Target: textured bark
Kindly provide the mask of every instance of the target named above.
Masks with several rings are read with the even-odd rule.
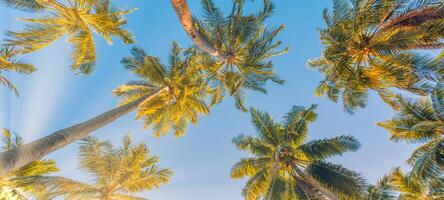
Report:
[[[120,106],[99,115],[86,121],[64,129],[55,132],[47,136],[26,144],[16,149],[4,152],[0,154],[0,176],[4,176],[13,170],[24,166],[47,155],[72,143],[83,138],[98,129],[114,121],[124,115],[136,109],[143,102],[155,96],[167,88],[163,88],[154,91],[128,104]]]
[[[221,60],[225,60],[228,58],[222,54],[203,38],[203,37],[198,31],[195,27],[194,24],[189,8],[187,4],[186,0],[170,0],[171,3],[174,8],[177,15],[185,31],[193,41],[194,45],[201,49],[203,51],[211,55],[216,57]]]
[[[417,44],[412,46],[413,49],[426,49],[424,50],[431,49],[429,50],[438,49],[444,49],[444,43],[437,43],[435,44]]]
[[[295,171],[303,180],[305,182],[314,188],[315,188],[318,190],[331,200],[340,200],[334,193],[327,189],[318,181],[309,175],[305,172],[300,169],[299,168],[296,164],[293,163],[292,166]]]
[[[315,196],[315,191],[309,186],[311,185],[309,185],[298,177],[293,175],[294,178],[297,183],[298,187],[299,186],[308,198],[309,197]]]
[[[444,18],[444,7],[441,5],[437,5],[435,6],[431,6],[414,10],[411,11],[397,17],[395,17],[389,20],[382,25],[381,28],[383,30],[400,27],[413,26],[429,21],[429,20],[440,19]]]

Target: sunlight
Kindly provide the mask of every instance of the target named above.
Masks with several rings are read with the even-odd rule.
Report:
[[[69,63],[66,53],[69,47],[62,39],[56,43],[38,53],[33,54],[33,58],[30,58],[29,61],[34,63],[38,70],[32,75],[25,80],[26,82],[21,99],[24,101],[22,111],[20,117],[21,124],[19,124],[19,129],[26,141],[30,141],[47,134],[49,123],[55,119],[60,104],[60,100],[68,90],[70,80],[74,77],[68,67]]]

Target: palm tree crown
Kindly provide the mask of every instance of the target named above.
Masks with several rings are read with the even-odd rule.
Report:
[[[151,155],[145,143],[140,143],[136,145],[132,144],[131,138],[127,135],[122,140],[122,145],[118,147],[114,147],[111,143],[99,141],[97,138],[89,137],[82,141],[79,152],[80,168],[94,180],[94,184],[85,183],[61,177],[49,177],[45,179],[45,184],[48,188],[47,198],[53,198],[59,196],[72,200],[91,199],[110,200],[115,199],[124,200],[145,199],[137,197],[131,195],[131,193],[141,192],[159,188],[159,186],[168,182],[172,172],[167,169],[159,169],[157,165],[159,157]]]
[[[384,176],[378,183],[376,186],[369,187],[369,191],[365,199],[370,200],[433,200],[444,199],[444,178],[436,179],[430,182],[424,181],[411,172],[407,173],[403,173],[400,168],[396,168],[389,173],[390,174]]]
[[[209,106],[206,102],[208,95],[214,91],[209,85],[197,66],[195,56],[192,55],[184,57],[184,50],[179,47],[176,43],[173,43],[172,51],[169,60],[169,65],[164,65],[160,63],[159,59],[148,55],[141,48],[134,48],[132,51],[132,57],[125,58],[122,62],[127,68],[141,79],[140,81],[133,81],[117,88],[113,91],[115,95],[124,97],[122,104],[127,104],[154,92],[159,93],[156,95],[151,95],[139,105],[137,117],[143,118],[146,128],[152,125],[157,137],[165,133],[171,128],[175,130],[175,136],[182,136],[186,131],[187,125],[191,122],[195,124],[198,120],[198,115],[209,113]]]
[[[124,16],[133,10],[117,10],[112,7],[109,0],[68,0],[65,5],[55,0],[42,0],[30,1],[14,0],[12,1],[6,0],[6,2],[20,8],[34,8],[47,14],[35,18],[21,19],[28,23],[25,27],[23,31],[16,32],[12,31],[8,32],[9,37],[6,41],[6,45],[15,47],[18,53],[29,53],[45,47],[66,34],[68,38],[68,42],[73,44],[72,61],[72,69],[85,74],[91,73],[95,64],[96,56],[93,33],[103,37],[111,44],[111,36],[119,37],[126,45],[134,42],[131,34],[121,27],[127,23]]]
[[[391,179],[391,183],[396,191],[401,195],[397,199],[404,200],[425,200],[444,199],[444,179],[442,178],[433,180],[432,182],[427,182],[421,181],[421,179],[410,173],[403,173],[398,167],[392,171],[390,175]]]
[[[36,70],[33,66],[34,65],[27,64],[18,59],[16,59],[14,54],[14,50],[10,48],[0,48],[0,83],[11,89],[18,97],[19,93],[15,86],[3,75],[2,74],[3,71],[9,71],[21,73],[26,74],[30,74]]]
[[[281,43],[280,41],[273,41],[283,28],[283,25],[276,28],[269,28],[265,26],[264,22],[272,13],[274,6],[267,0],[264,1],[264,7],[259,13],[247,15],[243,14],[243,1],[234,1],[231,13],[226,18],[220,9],[216,7],[212,0],[202,0],[203,14],[202,19],[194,19],[196,28],[205,40],[210,44],[219,52],[220,56],[214,57],[206,53],[202,53],[201,56],[205,66],[211,77],[215,77],[212,83],[218,86],[218,91],[220,98],[227,92],[234,97],[236,101],[236,105],[239,109],[246,110],[243,100],[243,96],[246,89],[266,92],[264,85],[268,80],[281,84],[285,82],[274,75],[272,62],[267,59],[287,52],[289,49],[277,50]]]
[[[42,195],[46,188],[39,184],[48,174],[59,171],[55,164],[55,161],[51,160],[39,160],[31,163],[23,167],[18,169],[11,172],[5,176],[0,176],[0,199],[10,199],[27,200],[26,196],[31,194],[37,196]],[[1,151],[5,151],[17,148],[21,146],[23,142],[21,137],[13,133],[7,129],[3,129],[2,142]]]
[[[431,59],[425,56],[418,55],[404,50],[433,46],[440,48],[444,47],[439,41],[444,37],[444,28],[443,23],[444,17],[443,6],[426,1],[409,6],[405,2],[388,0],[376,0],[372,1],[360,0],[353,1],[343,0],[334,0],[333,11],[331,15],[326,9],[323,16],[328,27],[320,31],[322,44],[326,45],[320,58],[311,60],[309,64],[325,75],[325,79],[321,82],[316,91],[317,95],[326,95],[335,102],[341,95],[344,109],[351,114],[358,107],[365,107],[369,89],[376,91],[385,102],[397,108],[395,97],[391,89],[396,88],[420,94],[425,94],[421,87],[429,81],[435,81],[441,79],[444,73],[442,69],[443,61]],[[428,10],[422,13],[414,18],[413,14],[421,10]],[[415,22],[414,27],[410,24]],[[428,15],[430,19],[425,20]]]
[[[391,135],[391,139],[395,141],[418,142],[425,142],[425,144],[415,150],[408,162],[413,166],[413,173],[418,177],[426,179],[436,179],[443,176],[444,166],[444,83],[439,83],[434,90],[430,98],[413,99],[406,97],[398,97],[398,101],[401,106],[399,110],[393,119],[378,124],[387,130],[388,130]]]
[[[257,137],[241,135],[233,139],[233,143],[241,150],[248,152],[254,156],[248,158],[244,158],[233,166],[231,173],[231,177],[236,179],[250,177],[243,190],[243,194],[247,199],[255,200],[260,198],[273,200],[284,199],[307,199],[316,196],[326,196],[330,199],[340,199],[336,196],[352,198],[358,198],[365,188],[365,183],[358,173],[347,169],[339,165],[323,161],[327,158],[349,151],[356,151],[360,146],[359,142],[351,136],[341,136],[329,139],[314,140],[307,142],[309,124],[316,120],[317,115],[314,111],[317,106],[313,105],[309,108],[295,106],[285,117],[283,123],[276,123],[268,113],[262,113],[252,108],[251,113],[252,122],[257,131]]]

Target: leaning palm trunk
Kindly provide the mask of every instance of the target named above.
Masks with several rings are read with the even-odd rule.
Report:
[[[295,176],[295,174],[292,174],[292,175],[295,179],[296,182],[301,189],[307,196],[311,197],[312,194],[314,196],[315,191],[313,191],[311,186],[306,183],[306,182]]]
[[[432,6],[413,10],[406,13],[397,17],[395,17],[391,19],[386,22],[381,26],[381,30],[387,30],[387,29],[403,27],[408,26],[414,26],[421,23],[426,22],[430,20],[436,19],[440,19],[444,18],[444,7],[441,5],[435,5],[437,6]]]
[[[172,5],[173,6],[180,21],[184,29],[192,40],[194,44],[195,45],[203,51],[211,55],[216,57],[221,60],[226,60],[226,57],[223,55],[209,43],[206,41],[196,28],[195,29],[194,23],[188,6],[186,0],[170,0]]]
[[[420,49],[427,50],[440,49],[444,49],[444,43],[438,43],[434,44],[418,44],[414,45],[410,48],[408,49]]]
[[[0,154],[0,176],[4,176],[13,170],[22,167],[51,153],[88,135],[94,131],[116,120],[122,116],[136,109],[142,103],[156,96],[167,88],[163,88],[161,89],[155,90],[149,94],[145,95],[138,99],[130,103],[118,107],[108,111],[86,121],[64,129],[55,132],[47,136],[31,142],[13,150],[7,151]]]
[[[339,200],[339,199],[334,193],[327,189],[323,186],[320,183],[305,172],[300,169],[299,168],[296,164],[293,163],[292,166],[295,171],[303,180],[305,182],[314,188],[318,190],[331,200]]]

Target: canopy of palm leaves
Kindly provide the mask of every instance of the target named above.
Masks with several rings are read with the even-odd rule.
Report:
[[[124,97],[122,104],[127,104],[155,91],[159,91],[157,95],[150,96],[139,106],[137,117],[143,118],[146,128],[152,125],[155,132],[155,136],[159,136],[165,133],[170,129],[174,129],[176,137],[184,134],[189,123],[197,123],[199,115],[206,115],[209,111],[209,106],[206,102],[208,95],[214,91],[209,85],[197,66],[195,56],[184,56],[184,50],[179,47],[176,43],[173,43],[168,65],[163,65],[158,58],[147,55],[141,48],[132,48],[132,57],[125,58],[122,62],[126,68],[141,79],[138,81],[133,81],[119,87],[113,91],[115,95]]]
[[[430,182],[425,182],[411,173],[403,173],[399,168],[395,168],[395,169],[378,181],[377,185],[368,187],[368,192],[365,198],[367,200],[436,200],[444,198],[444,179],[435,179]]]
[[[93,32],[104,38],[111,44],[111,37],[115,36],[121,39],[126,45],[134,42],[131,33],[121,27],[127,23],[124,16],[133,10],[117,10],[112,7],[109,0],[69,0],[64,4],[54,0],[4,0],[10,5],[20,8],[36,9],[45,13],[33,18],[21,19],[27,23],[24,30],[16,32],[12,31],[8,32],[9,37],[6,41],[6,45],[15,47],[18,53],[29,53],[38,50],[47,46],[64,35],[68,37],[67,41],[73,45],[72,58],[72,69],[85,74],[91,73],[96,61],[96,55],[93,34]]]
[[[133,144],[130,137],[127,134],[122,140],[122,145],[118,147],[114,147],[110,142],[99,141],[97,138],[89,137],[82,141],[79,152],[79,160],[80,168],[91,178],[92,184],[61,177],[47,177],[44,185],[48,187],[47,198],[52,198],[63,195],[64,199],[92,200],[96,199],[105,200],[117,199],[122,200],[140,200],[145,199],[133,196],[132,193],[141,192],[159,188],[163,184],[167,183],[172,173],[169,169],[159,169],[157,165],[159,157],[151,155],[145,143]]]
[[[443,60],[436,60],[409,52],[404,50],[432,47],[444,48],[440,41],[444,36],[444,11],[442,5],[433,2],[437,1],[414,1],[409,5],[413,1],[393,0],[334,0],[333,12],[324,11],[324,19],[328,27],[320,30],[321,40],[325,47],[320,58],[309,61],[310,66],[318,70],[325,75],[325,79],[321,82],[316,91],[317,95],[326,95],[332,100],[336,102],[341,95],[345,111],[351,113],[358,107],[365,107],[369,89],[376,91],[385,102],[397,108],[392,89],[396,88],[420,94],[424,94],[420,86],[430,81],[435,81],[443,77]]]
[[[421,179],[410,173],[405,174],[397,167],[391,174],[391,183],[396,191],[401,194],[397,199],[404,200],[436,200],[444,198],[444,178],[436,179],[428,183],[421,181]]]
[[[286,199],[308,199],[314,196],[323,196],[310,180],[306,179],[302,173],[306,173],[324,187],[341,197],[349,199],[354,199],[360,196],[365,188],[365,182],[359,174],[336,164],[329,163],[323,160],[336,155],[340,155],[348,151],[356,151],[360,146],[359,142],[351,136],[340,136],[335,138],[315,140],[307,142],[308,132],[308,126],[316,120],[315,105],[308,108],[295,106],[285,117],[282,123],[275,122],[269,114],[252,109],[251,114],[252,121],[257,133],[256,137],[245,135],[241,135],[233,139],[233,143],[241,150],[249,152],[253,157],[244,158],[233,166],[231,173],[232,178],[237,179],[248,177],[248,181],[243,189],[243,195],[249,200],[255,200],[260,198],[273,200]]]
[[[391,177],[387,175],[377,181],[379,182],[375,185],[371,185],[367,188],[367,192],[364,198],[366,200],[394,200],[398,199],[398,194],[395,188],[391,182]]]
[[[206,69],[210,72],[210,76],[215,77],[212,83],[218,86],[218,94],[220,98],[227,92],[234,97],[236,101],[236,105],[239,109],[246,110],[243,100],[244,92],[248,89],[265,92],[264,84],[269,80],[281,84],[285,82],[274,75],[272,62],[267,59],[287,52],[289,49],[277,50],[281,43],[280,41],[273,41],[278,34],[283,28],[283,26],[275,28],[267,28],[263,22],[272,14],[274,6],[268,0],[264,0],[264,7],[260,12],[255,14],[245,15],[243,9],[243,1],[234,1],[231,13],[226,18],[220,9],[216,7],[212,0],[202,0],[203,14],[202,19],[195,19],[194,22],[197,29],[206,41],[212,45],[222,56],[215,58],[205,53],[201,53],[202,60]]]
[[[35,69],[32,65],[28,64],[25,63],[20,60],[15,58],[14,54],[14,50],[10,48],[1,48],[0,51],[0,84],[4,85],[10,89],[18,96],[19,94],[18,90],[16,88],[2,73],[2,72],[7,71],[16,72],[25,74],[29,74],[35,71]]]
[[[395,141],[418,142],[424,142],[426,143],[413,152],[409,161],[413,168],[413,173],[418,177],[426,179],[436,179],[444,175],[444,91],[444,83],[439,83],[432,92],[431,99],[427,98],[413,99],[405,97],[399,97],[398,101],[400,105],[400,109],[393,119],[378,124],[388,130],[391,135],[391,139]]]
[[[53,160],[40,160],[31,163],[17,170],[13,171],[6,176],[0,177],[0,199],[5,199],[7,200],[12,199],[25,200],[27,195],[31,194],[37,196],[42,195],[42,193],[46,188],[39,184],[45,176],[53,172],[57,172],[58,170]],[[21,137],[17,135],[6,129],[3,129],[2,134],[2,142],[1,151],[5,151],[20,147],[23,142]]]

